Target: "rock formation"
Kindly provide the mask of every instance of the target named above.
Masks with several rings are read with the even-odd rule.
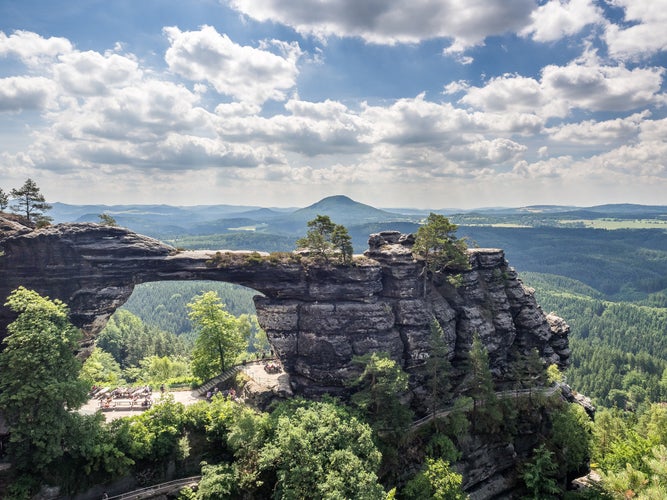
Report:
[[[63,224],[36,230],[0,217],[0,303],[19,285],[69,304],[72,322],[85,332],[84,348],[89,347],[112,313],[128,299],[137,283],[168,280],[217,280],[243,285],[261,292],[254,298],[258,319],[291,380],[294,393],[308,395],[345,392],[345,382],[358,372],[352,357],[372,352],[386,352],[410,374],[412,405],[420,412],[420,370],[429,354],[432,317],[438,320],[446,336],[455,387],[464,377],[466,362],[474,334],[479,337],[488,350],[491,369],[498,386],[513,384],[511,363],[535,348],[546,362],[564,368],[569,364],[568,326],[561,318],[545,314],[537,304],[532,290],[525,287],[507,262],[501,249],[469,249],[470,268],[453,284],[450,276],[435,276],[424,284],[423,264],[412,256],[413,236],[392,232],[371,235],[365,256],[355,258],[352,265],[315,264],[294,254],[273,255],[245,252],[179,251],[158,241],[121,228],[88,224]],[[486,454],[495,457],[476,486],[474,472],[467,473],[467,487],[485,489],[496,480],[504,488],[503,469],[516,460],[516,452],[503,446]],[[13,315],[5,308],[0,308],[0,336],[4,335]]]
[[[255,300],[258,318],[298,393],[337,392],[352,373],[351,357],[371,352],[387,352],[408,372],[419,367],[428,356],[431,318],[435,316],[444,330],[453,364],[465,360],[474,333],[478,334],[488,350],[494,375],[500,380],[507,372],[511,353],[536,348],[547,362],[566,367],[569,357],[567,325],[558,317],[543,314],[530,290],[525,288],[499,249],[469,249],[471,269],[463,273],[460,286],[452,286],[445,277],[428,282],[425,296],[421,263],[412,258],[412,237],[392,231],[371,236],[365,258],[358,258],[353,265],[316,265],[295,257],[261,255],[253,252],[219,253],[204,251],[179,251],[160,242],[122,228],[89,224],[65,224],[34,230],[6,220],[0,223],[0,300],[4,302],[10,291],[21,285],[70,305],[72,322],[85,332],[88,344],[103,327],[110,315],[129,298],[136,283],[170,280],[216,280],[244,285],[262,293]],[[0,336],[12,318],[10,310],[0,308]]]

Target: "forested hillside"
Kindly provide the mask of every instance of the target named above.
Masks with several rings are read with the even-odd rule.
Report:
[[[179,335],[189,333],[192,328],[187,316],[187,304],[191,302],[195,296],[210,291],[215,291],[222,300],[230,313],[236,316],[243,314],[255,314],[253,297],[260,292],[244,287],[222,282],[181,281],[143,283],[137,286],[128,301],[122,307],[140,317],[144,323],[161,330]]]
[[[640,404],[667,400],[667,309],[660,307],[651,307],[625,302],[612,302],[603,300],[600,293],[579,282],[552,275],[523,272],[522,277],[525,283],[535,288],[538,301],[546,312],[553,311],[567,320],[571,327],[570,344],[572,351],[572,365],[566,373],[568,382],[577,390],[593,398],[601,405],[635,408]]]
[[[251,413],[229,400],[218,399],[186,409],[169,401],[125,423],[88,432],[92,444],[77,455],[67,456],[55,470],[95,466],[97,442],[104,443],[114,460],[95,470],[99,480],[175,459],[179,470],[203,473],[202,492],[207,491],[209,481],[224,481],[229,492],[269,496],[277,484],[307,479],[303,492],[317,488],[350,497],[358,486],[380,499],[394,485],[397,498],[429,498],[438,479],[449,480],[453,498],[462,498],[460,478],[448,466],[458,460],[471,437],[501,436],[524,439],[525,420],[547,414],[544,426],[550,435],[517,472],[525,489],[534,498],[549,498],[565,484],[555,484],[555,477],[582,473],[578,466],[590,459],[601,475],[601,491],[571,498],[607,498],[613,493],[648,498],[667,498],[667,438],[665,434],[667,381],[667,236],[662,229],[594,229],[587,226],[597,215],[595,211],[572,211],[567,215],[552,207],[542,214],[523,214],[521,221],[533,227],[509,227],[518,214],[499,211],[490,216],[469,215],[458,229],[458,237],[468,237],[471,246],[500,247],[526,284],[533,287],[545,312],[553,311],[570,323],[571,366],[563,376],[574,390],[591,397],[598,408],[594,424],[579,405],[563,405],[550,389],[511,402],[494,389],[485,351],[472,348],[473,391],[422,431],[413,432],[407,426],[415,418],[396,396],[406,390],[407,378],[400,368],[381,357],[360,359],[366,368],[358,382],[358,393],[348,402],[307,403],[298,400],[284,404],[272,414]],[[187,318],[205,292],[215,291],[242,341],[228,362],[252,359],[269,347],[254,318],[253,290],[225,283],[189,282],[142,283],[106,326],[79,376],[88,384],[183,387],[209,378],[195,370],[197,356],[214,350],[199,344],[206,331]],[[271,233],[272,221],[282,215],[259,210],[239,214],[227,207],[211,222],[202,208],[190,232],[177,228],[165,238],[177,247],[293,251],[298,235]],[[366,220],[363,214],[380,217],[386,214],[343,201],[351,210],[345,215],[355,222],[348,227],[357,252],[364,251],[369,234],[385,230],[417,231],[419,215],[405,220]],[[322,435],[331,436],[348,429],[355,432],[344,436],[345,460],[333,463],[318,451]],[[310,471],[288,477],[304,456],[330,470],[346,465],[334,483]],[[435,355],[432,369],[443,380],[432,387],[441,407],[448,408],[447,361]],[[536,371],[538,387],[561,379],[554,366]],[[366,442],[375,458],[368,460],[353,447]],[[298,226],[300,217],[286,218],[284,228]],[[195,464],[178,458],[189,452],[198,457]],[[200,466],[200,456],[217,464]],[[609,225],[618,221],[596,219],[596,223]],[[379,379],[383,392],[372,386]],[[253,217],[265,219],[253,225]]]
[[[504,248],[508,261],[520,272],[538,272],[568,277],[581,282],[601,293],[609,300],[624,301],[652,300],[658,305],[667,305],[664,292],[667,287],[667,233],[660,230],[620,230],[551,228],[547,227],[521,228],[477,227],[465,226],[459,228],[459,235],[469,237],[470,241],[482,247]]]

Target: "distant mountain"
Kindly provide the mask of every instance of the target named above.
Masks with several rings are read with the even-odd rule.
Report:
[[[282,217],[287,213],[291,213],[294,209],[283,209],[279,210],[277,209],[262,208],[241,212],[235,214],[236,217],[252,219],[256,221],[262,222],[272,220],[277,218]]]
[[[154,221],[160,223],[168,222],[175,225],[189,224],[194,222],[215,220],[232,216],[236,217],[245,212],[256,210],[268,210],[261,207],[253,206],[219,205],[178,206],[164,205],[139,205],[135,204],[125,205],[70,205],[57,202],[52,204],[53,208],[48,214],[54,218],[54,223],[67,222],[72,222],[82,218],[88,220],[94,215],[95,219],[100,213],[106,213],[112,216],[117,220],[124,217],[129,219],[136,218]]]
[[[278,227],[283,231],[292,232],[301,231],[306,227],[306,223],[319,215],[329,216],[334,223],[346,226],[385,221],[404,220],[404,215],[388,212],[353,200],[346,196],[338,195],[325,198],[307,207],[295,211],[274,221],[271,227]]]
[[[549,205],[536,205],[511,208],[489,207],[472,210],[441,209],[435,210],[395,209],[380,209],[355,201],[344,195],[338,195],[325,198],[305,208],[269,208],[253,206],[221,205],[177,206],[155,204],[147,205],[73,205],[54,203],[49,215],[53,217],[55,223],[76,221],[99,222],[99,214],[106,213],[113,216],[120,225],[146,235],[161,239],[176,240],[180,237],[199,236],[210,234],[225,235],[244,232],[243,241],[254,238],[261,240],[268,236],[296,238],[305,235],[307,228],[307,222],[319,215],[328,215],[334,223],[345,225],[353,236],[355,248],[361,248],[366,245],[368,230],[374,228],[372,232],[391,227],[414,231],[430,211],[443,214],[459,225],[513,225],[519,227],[556,226],[567,220],[614,218],[648,218],[667,219],[667,206],[654,206],[631,204],[612,204],[584,207]]]

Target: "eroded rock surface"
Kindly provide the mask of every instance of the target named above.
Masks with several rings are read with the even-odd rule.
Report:
[[[217,280],[244,285],[260,292],[255,301],[259,321],[299,393],[337,392],[343,389],[345,380],[355,373],[351,358],[370,352],[387,352],[408,372],[417,371],[428,356],[431,318],[436,317],[445,333],[453,366],[464,363],[475,333],[479,335],[489,352],[492,370],[499,381],[506,375],[511,356],[536,348],[545,360],[565,368],[569,359],[568,338],[569,326],[559,317],[544,314],[535,300],[533,291],[523,286],[500,249],[470,249],[470,270],[463,273],[456,287],[444,275],[424,284],[421,264],[411,256],[413,237],[392,231],[370,236],[366,257],[355,259],[354,265],[316,265],[297,258],[278,259],[256,253],[224,253],[213,266],[214,251],[179,251],[154,239],[121,228],[89,224],[62,224],[34,231],[10,221],[0,220],[0,299],[2,303],[11,291],[21,285],[70,305],[72,322],[84,330],[88,344],[102,328],[111,314],[128,299],[136,283],[170,280]],[[0,311],[0,335],[13,317],[4,306]]]

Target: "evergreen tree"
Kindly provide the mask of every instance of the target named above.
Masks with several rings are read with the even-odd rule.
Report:
[[[1,187],[0,190],[0,211],[2,211],[6,208],[7,208],[9,200],[8,194],[3,191]]]
[[[100,220],[100,224],[107,226],[111,226],[114,227],[118,225],[114,217],[106,213],[103,213],[98,216]]]
[[[17,203],[11,207],[14,212],[23,215],[31,222],[44,223],[49,222],[53,219],[43,213],[52,208],[46,201],[38,186],[32,179],[28,178],[21,188],[11,190],[11,196]]]
[[[412,251],[424,261],[424,294],[426,294],[426,287],[427,279],[432,277],[436,274],[444,272],[460,272],[469,268],[469,262],[467,254],[465,241],[456,238],[455,233],[458,226],[452,223],[444,216],[432,212],[428,217],[426,223],[418,229]]]
[[[499,402],[495,394],[493,380],[489,365],[488,353],[477,333],[475,332],[469,356],[469,361],[470,378],[468,384],[468,393],[473,400],[472,421],[474,430],[478,432],[491,433],[499,430],[503,417]]]
[[[543,443],[534,452],[532,461],[525,464],[523,468],[521,476],[531,494],[530,499],[537,500],[543,500],[559,498],[562,492],[558,487],[555,478],[558,467],[558,465],[553,459],[553,454]]]
[[[428,391],[428,406],[434,418],[439,408],[445,405],[451,397],[451,384],[449,377],[451,367],[448,356],[449,352],[445,339],[442,327],[435,317],[431,320],[430,350],[428,359],[426,363],[426,387]]]
[[[352,260],[353,250],[352,240],[346,228],[341,225],[336,225],[331,236],[331,242],[335,249],[340,253],[343,263],[348,263]]]
[[[427,458],[426,463],[426,468],[406,484],[406,487],[402,493],[405,498],[409,500],[420,500],[428,498],[436,500],[464,500],[468,498],[461,488],[462,480],[462,475],[451,470],[450,465],[446,460]]]
[[[144,324],[139,317],[124,309],[119,309],[111,317],[107,324],[98,337],[95,345],[111,355],[120,365],[122,369],[126,370],[131,367],[138,367],[141,360],[151,356],[176,356],[188,354],[189,347],[183,338]]]
[[[412,418],[412,412],[400,402],[400,397],[408,389],[408,376],[393,359],[389,358],[386,354],[373,353],[353,358],[355,363],[364,367],[363,373],[350,385],[357,391],[351,397],[352,403],[358,407],[364,412],[374,428],[385,433],[400,433],[408,426]]]
[[[336,255],[342,262],[347,263],[351,261],[353,252],[352,241],[347,229],[344,226],[333,223],[328,216],[319,215],[315,218],[307,223],[308,228],[309,228],[305,237],[297,240],[296,244],[298,248],[307,249],[315,258],[328,261],[332,255]]]
[[[552,424],[551,444],[556,453],[557,461],[567,474],[577,472],[586,466],[591,453],[592,429],[592,423],[589,416],[581,405],[565,403],[551,414]]]

